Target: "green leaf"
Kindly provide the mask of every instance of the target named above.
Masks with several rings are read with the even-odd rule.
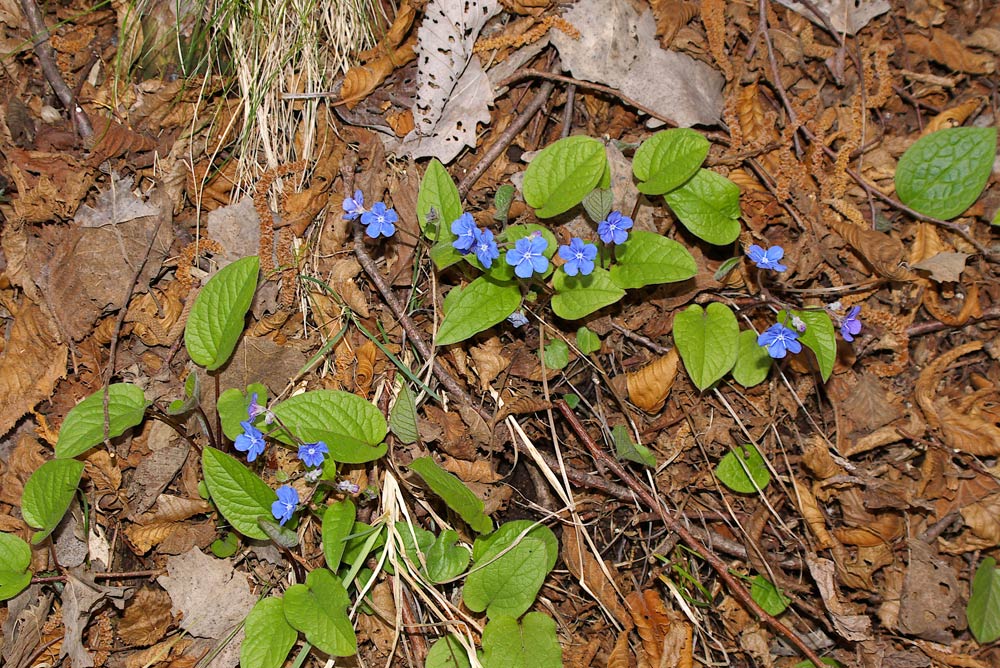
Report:
[[[815,354],[818,363],[821,376],[824,381],[828,380],[831,375],[837,356],[837,345],[833,323],[828,313],[822,310],[808,311],[797,311],[793,310],[789,312],[783,310],[778,313],[777,321],[791,327],[791,321],[793,317],[799,317],[806,325],[806,331],[800,335],[798,340]]]
[[[390,430],[402,444],[414,444],[419,438],[416,403],[414,395],[408,384],[402,380],[395,400],[390,410],[389,421]]]
[[[283,600],[272,596],[259,600],[244,621],[245,636],[240,651],[240,668],[281,668],[298,637],[297,631],[289,625],[285,617]]]
[[[200,403],[200,383],[198,373],[190,372],[185,380],[184,389],[184,398],[172,401],[168,406],[166,412],[169,415],[182,415],[191,411],[198,407]]]
[[[248,409],[253,393],[258,394],[258,404],[267,405],[268,390],[262,383],[254,383],[246,387],[246,393],[234,388],[230,388],[222,392],[217,402],[217,408],[221,421],[224,435],[232,441],[244,431],[240,423],[248,420]],[[260,427],[265,418],[259,416],[255,423]]]
[[[425,668],[472,668],[466,650],[461,644],[458,638],[453,635],[447,635],[435,641],[428,651],[425,663]]]
[[[362,463],[378,459],[386,453],[387,447],[383,442],[388,430],[387,422],[377,407],[363,398],[348,392],[331,390],[312,390],[292,397],[274,406],[273,412],[280,422],[304,442],[325,441],[331,453],[324,463],[324,471],[329,472],[336,462],[351,463]],[[282,428],[272,434],[277,439],[292,446],[296,443]]]
[[[527,519],[504,523],[495,533],[476,539],[473,548],[474,567],[467,577],[463,592],[463,599],[468,608],[476,612],[485,611],[490,618],[507,615],[517,618],[531,607],[547,575],[554,566],[558,555],[558,542],[551,530],[542,525],[536,525]],[[519,536],[530,528],[526,536]]]
[[[692,277],[698,272],[694,258],[681,244],[656,233],[644,231],[634,231],[624,244],[616,248],[616,260],[611,269],[611,277],[615,284],[624,289],[640,288],[648,285],[683,281]]]
[[[726,260],[718,267],[713,276],[715,280],[720,282],[743,261],[743,256],[736,256]]]
[[[614,282],[610,273],[603,269],[595,267],[594,271],[586,276],[579,274],[570,278],[563,270],[556,271],[553,277],[553,286],[557,293],[552,298],[551,303],[554,313],[561,318],[568,320],[576,320],[618,301],[627,293]]]
[[[566,367],[569,362],[569,347],[562,339],[554,339],[547,344],[544,348],[542,358],[542,362],[546,368],[560,370]]]
[[[441,346],[460,342],[501,322],[517,309],[521,302],[521,291],[516,283],[508,282],[498,282],[485,275],[476,279],[462,290],[458,296],[448,307],[437,334],[436,345]]]
[[[483,513],[484,503],[463,483],[455,476],[441,468],[431,457],[423,457],[413,460],[410,464],[410,468],[417,473],[428,487],[445,502],[447,506],[455,512],[477,533],[486,533],[493,529],[492,520]]]
[[[434,157],[428,165],[420,185],[417,200],[417,211],[418,221],[422,231],[431,241],[445,240],[445,236],[452,236],[446,243],[450,244],[455,238],[450,231],[450,224],[462,215],[461,199],[456,185],[440,161]],[[433,207],[438,220],[428,220],[428,215]]]
[[[69,411],[60,430],[55,450],[55,456],[59,459],[72,458],[101,443],[104,439],[104,403],[103,390],[99,390],[82,401]],[[149,404],[145,399],[142,389],[132,384],[120,383],[108,386],[108,394],[109,438],[115,438],[142,421],[146,408]]]
[[[654,456],[648,448],[640,444],[633,442],[627,428],[623,425],[616,425],[612,430],[612,438],[616,449],[616,453],[619,458],[631,461],[653,468],[656,466],[656,461]]]
[[[598,335],[585,326],[581,326],[577,331],[576,336],[576,345],[583,354],[588,354],[599,352],[601,347],[601,341]]]
[[[433,533],[415,525],[400,521],[395,523],[395,528],[401,539],[404,552],[409,559],[418,570],[424,572],[425,555],[436,539]]]
[[[442,230],[443,239],[434,244],[429,251],[429,255],[436,268],[440,271],[461,261],[465,257],[451,244],[458,237],[449,231]]]
[[[58,525],[69,507],[80,481],[85,463],[72,459],[56,459],[44,463],[33,473],[24,486],[21,502],[22,517],[27,524],[39,530],[32,536],[32,544],[38,544],[48,536]]]
[[[505,224],[508,219],[508,214],[516,192],[515,187],[510,184],[504,184],[497,189],[494,199],[495,212],[493,218],[498,221]]]
[[[556,625],[553,619],[543,613],[533,612],[524,616],[520,623],[513,617],[503,616],[490,620],[484,629],[482,641],[483,651],[480,658],[483,668],[562,668],[562,655],[556,632]]]
[[[377,527],[356,520],[350,534],[345,542],[345,549],[340,562],[345,565],[353,565],[364,560],[372,553],[383,547],[386,542],[386,527],[383,523]]]
[[[329,570],[321,568],[312,570],[306,577],[306,584],[294,585],[286,590],[284,596],[284,614],[290,626],[304,633],[309,643],[332,656],[351,656],[357,653],[357,642],[353,627],[346,611],[351,601],[341,581]]]
[[[967,617],[970,630],[977,641],[982,645],[991,643],[1000,638],[1000,570],[996,569],[996,561],[991,557],[986,557],[978,567],[971,586],[971,593],[967,606]]]
[[[211,551],[216,557],[221,559],[230,557],[238,551],[239,541],[235,532],[226,532],[223,537],[215,540],[210,546]]]
[[[259,267],[259,257],[251,256],[232,263],[223,268],[209,280],[197,295],[185,328],[185,345],[192,361],[210,371],[217,369],[228,361],[244,328],[244,321],[256,290]]]
[[[634,174],[639,181],[638,190],[647,195],[657,195],[666,193],[679,187],[696,173],[708,155],[710,144],[700,133],[687,128],[677,128],[659,132],[643,142],[635,154],[632,165]]]
[[[925,215],[946,220],[956,217],[968,209],[980,196],[990,176],[996,156],[997,144],[997,128],[956,127],[943,129],[919,139],[900,158],[895,176],[896,192],[903,203]]]
[[[522,189],[526,202],[535,209],[536,217],[547,218],[563,213],[582,201],[585,196],[598,185],[608,168],[604,145],[598,140],[584,136],[574,136],[558,140],[538,153],[531,161],[525,173]]]
[[[346,541],[353,531],[356,515],[356,508],[350,498],[334,503],[327,507],[323,515],[321,533],[323,550],[327,568],[333,571],[338,571],[347,545]]]
[[[281,524],[271,516],[258,516],[257,521],[258,526],[263,530],[270,540],[280,548],[290,549],[296,547],[299,542],[297,532],[290,526],[286,526]]]
[[[737,360],[739,328],[735,314],[724,304],[713,302],[704,310],[698,305],[693,305],[675,316],[673,334],[677,349],[693,382],[700,390],[704,390],[720,379],[733,368]]]
[[[751,586],[751,597],[759,606],[772,616],[777,616],[784,612],[790,603],[790,599],[780,592],[774,584],[761,575],[758,575],[753,578]]]
[[[599,188],[593,190],[584,197],[582,204],[588,216],[594,223],[598,223],[606,219],[613,209],[614,199],[614,195],[612,190]]]
[[[694,176],[677,189],[665,194],[665,199],[677,217],[692,234],[712,244],[719,245],[727,245],[738,239],[740,227],[739,187],[727,178],[709,170],[699,169]]]
[[[212,447],[205,447],[202,454],[203,475],[210,492],[213,501],[221,514],[237,531],[248,537],[265,541],[268,537],[258,524],[257,517],[272,517],[271,504],[278,499],[276,493],[258,477],[235,458]]]
[[[752,494],[767,487],[770,481],[770,474],[765,461],[754,445],[748,444],[741,447],[734,448],[722,458],[716,467],[715,473],[719,480],[730,489],[738,493]]]
[[[24,540],[15,535],[7,533],[0,533],[0,601],[9,600],[25,589],[30,583],[32,572],[28,570],[31,560],[31,548]]]
[[[745,387],[752,387],[758,385],[766,379],[772,364],[772,358],[768,355],[767,350],[757,344],[757,334],[751,330],[744,330],[739,333],[737,359],[732,371],[733,379]]]
[[[458,577],[468,566],[471,556],[469,550],[459,544],[459,536],[457,532],[452,530],[444,530],[434,541],[426,553],[427,575],[432,582],[443,583]]]
[[[840,668],[843,664],[832,658],[820,657],[822,663],[826,666],[832,666],[835,668]],[[815,668],[815,664],[809,660],[804,660],[795,664],[793,668]]]

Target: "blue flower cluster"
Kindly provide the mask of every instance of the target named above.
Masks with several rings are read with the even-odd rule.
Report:
[[[365,208],[362,190],[355,190],[353,197],[344,198],[342,207],[344,211],[344,220],[356,220],[360,218],[361,222],[365,227],[365,234],[369,237],[374,239],[381,236],[390,237],[394,235],[396,230],[395,225],[398,220],[398,215],[394,209],[388,207],[382,202],[375,203],[370,210]]]
[[[460,217],[451,223],[451,230],[458,238],[452,243],[453,247],[460,251],[463,255],[474,252],[480,263],[487,269],[491,268],[493,261],[499,257],[499,250],[494,238],[492,231],[485,229],[481,230],[477,227],[471,214],[463,213]]]
[[[275,418],[273,413],[258,402],[258,394],[253,392],[247,410],[248,420],[240,422],[244,432],[237,436],[234,443],[236,450],[247,453],[247,462],[253,462],[266,449],[266,441],[263,433],[252,422],[261,415],[265,416],[265,424],[270,424]],[[278,500],[272,504],[272,513],[282,526],[292,517],[299,501],[298,494],[293,487],[286,485],[277,490]],[[307,467],[317,469],[322,466],[329,449],[325,442],[317,441],[310,443],[303,443],[299,446],[297,456]],[[355,196],[361,196],[359,191]]]

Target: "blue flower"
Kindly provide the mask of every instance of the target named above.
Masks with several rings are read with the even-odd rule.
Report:
[[[861,307],[859,306],[854,306],[848,312],[841,322],[840,327],[840,331],[845,341],[852,342],[857,335],[861,332],[862,324],[858,317]]]
[[[798,339],[799,333],[780,323],[776,323],[758,336],[757,341],[758,346],[765,347],[770,357],[779,359],[785,357],[787,352],[796,353],[801,352],[802,346]]]
[[[323,464],[325,455],[330,454],[327,445],[322,441],[318,441],[313,443],[306,443],[299,446],[298,453],[298,458],[304,462],[308,467],[317,467]]]
[[[515,274],[521,278],[529,278],[534,273],[543,273],[548,266],[548,260],[543,254],[548,245],[545,238],[537,234],[533,234],[516,241],[515,248],[507,252],[505,258],[506,263],[514,267]]]
[[[353,198],[349,197],[344,199],[342,207],[345,212],[343,218],[347,220],[355,220],[365,212],[363,194],[361,190],[355,190]]]
[[[601,221],[598,226],[598,234],[602,242],[609,244],[614,244],[619,245],[625,242],[628,235],[627,230],[633,227],[633,222],[631,218],[624,216],[620,211],[612,211],[605,220]]]
[[[262,432],[255,427],[250,421],[240,421],[244,431],[235,440],[235,446],[236,450],[247,453],[247,461],[252,462],[264,451],[266,444]]]
[[[756,265],[759,269],[772,270],[778,272],[784,272],[788,267],[779,263],[785,253],[781,246],[773,246],[765,250],[761,246],[754,244],[747,249],[746,254]]]
[[[395,232],[395,227],[394,223],[398,221],[398,214],[391,208],[387,208],[383,202],[377,202],[372,207],[372,209],[361,214],[361,223],[366,226],[365,234],[374,239],[380,236],[391,237]]]
[[[292,487],[288,485],[284,485],[276,490],[278,498],[271,506],[272,514],[275,519],[279,520],[279,524],[283,525],[292,517],[299,502],[299,497],[297,491]]]
[[[258,403],[258,394],[257,392],[251,394],[251,399],[247,409],[249,421],[253,421],[257,417],[268,412],[265,406]]]
[[[477,237],[479,232],[471,213],[463,213],[460,217],[451,223],[451,230],[458,238],[452,242],[453,247],[465,254],[471,251],[476,243]]]
[[[360,486],[353,482],[345,479],[338,482],[336,486],[339,491],[346,494],[354,495],[358,495],[361,490]]]
[[[575,237],[571,239],[570,244],[561,246],[558,250],[559,257],[567,262],[562,266],[567,275],[574,276],[578,274],[588,275],[593,272],[595,265],[594,260],[599,252],[594,244],[586,243],[580,238]]]
[[[474,248],[476,256],[482,265],[487,269],[491,268],[493,260],[499,258],[499,251],[497,245],[494,240],[494,236],[491,230],[482,230],[481,232],[477,231],[477,235]]]
[[[522,327],[528,324],[528,318],[520,311],[516,311],[508,316],[507,320],[513,327],[518,328]]]

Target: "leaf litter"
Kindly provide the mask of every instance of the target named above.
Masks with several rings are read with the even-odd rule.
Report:
[[[565,665],[693,665],[702,650],[717,660],[790,667],[800,660],[786,638],[753,618],[699,556],[681,548],[650,507],[638,507],[611,472],[582,453],[580,436],[546,414],[556,398],[573,395],[590,436],[611,450],[615,427],[652,452],[658,497],[740,577],[771,577],[796,612],[781,618],[815,650],[846,665],[997,665],[998,649],[975,641],[965,613],[976,563],[1000,555],[996,240],[988,224],[1000,205],[995,170],[983,195],[954,221],[920,221],[892,200],[895,167],[906,148],[933,129],[997,124],[991,84],[998,49],[996,7],[977,12],[940,3],[826,2],[759,2],[575,2],[561,10],[545,2],[460,2],[401,3],[374,48],[355,53],[337,99],[287,98],[303,114],[250,120],[240,116],[238,95],[217,78],[179,77],[146,64],[125,84],[102,63],[135,58],[132,42],[111,43],[124,14],[72,4],[47,14],[60,67],[103,137],[82,143],[68,117],[50,104],[43,75],[30,53],[9,61],[3,92],[0,300],[5,328],[0,368],[0,530],[31,539],[19,507],[24,482],[52,453],[58,428],[70,408],[110,378],[138,383],[159,403],[180,396],[188,368],[178,337],[197,287],[221,266],[264,248],[272,261],[233,360],[220,376],[223,388],[263,382],[275,397],[306,387],[356,391],[387,412],[401,363],[431,381],[340,218],[342,197],[361,186],[370,202],[388,197],[416,237],[416,194],[427,155],[446,163],[478,224],[494,229],[492,195],[504,183],[518,183],[532,153],[571,133],[607,138],[615,204],[633,208],[638,228],[663,232],[690,247],[699,272],[691,280],[641,292],[584,323],[602,339],[598,353],[572,354],[565,369],[545,369],[538,352],[556,336],[572,342],[577,327],[533,307],[523,329],[503,323],[475,340],[439,349],[435,359],[476,402],[434,402],[416,383],[416,442],[394,442],[385,469],[429,455],[474,491],[494,518],[560,519],[561,560],[542,590],[545,611],[556,620]],[[74,665],[191,665],[218,644],[213,665],[237,665],[240,639],[224,642],[264,589],[290,585],[287,555],[251,544],[240,562],[208,555],[221,530],[211,505],[198,494],[200,473],[192,445],[155,422],[90,455],[82,487],[89,504],[74,504],[53,551],[36,545],[31,562],[38,581],[0,610],[0,656],[12,666],[68,655]],[[741,186],[742,244],[782,245],[790,272],[767,289],[806,308],[862,305],[866,326],[852,346],[838,344],[830,382],[822,384],[810,356],[794,356],[773,380],[750,389],[727,382],[701,394],[679,364],[670,331],[678,310],[724,293],[759,328],[762,293],[743,267],[718,275],[726,254],[685,235],[659,202],[638,193],[627,171],[628,158],[658,119],[696,128],[712,142],[707,165]],[[440,602],[413,610],[383,578],[358,620],[366,662],[399,661],[399,641],[420,658],[429,639],[412,630],[469,616]],[[433,274],[418,243],[386,248],[380,271],[407,301],[421,336],[433,338],[443,288],[464,282],[463,272]],[[236,174],[233,141],[259,121],[275,121],[297,158],[282,165],[260,149],[256,198]],[[764,495],[737,495],[718,485],[712,471],[722,456],[753,441],[776,476]],[[405,487],[403,504],[422,527],[453,521],[414,487]],[[382,464],[344,471],[360,488],[376,490],[365,517],[381,513]],[[1,6],[0,39],[12,49],[30,42],[16,5]],[[317,526],[305,524],[297,550],[310,569],[320,564]],[[270,481],[289,475],[295,459],[278,450],[263,464]],[[586,227],[574,211],[554,226],[562,244]],[[91,64],[67,47],[92,42],[105,56]],[[515,125],[543,89],[542,114]],[[500,157],[480,170],[480,158],[496,146]],[[72,567],[86,545],[92,568]],[[532,218],[516,198],[509,215]],[[203,405],[211,417],[215,394],[206,390]]]

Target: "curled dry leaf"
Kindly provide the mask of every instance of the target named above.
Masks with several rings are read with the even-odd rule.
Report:
[[[657,591],[653,589],[648,589],[642,592],[634,591],[626,597],[627,608],[632,618],[640,637],[650,665],[658,666],[664,650],[663,643],[671,624],[667,611]]]
[[[969,117],[976,110],[983,104],[983,100],[979,97],[975,97],[943,111],[929,121],[920,136],[925,136],[942,129],[961,126]]]
[[[609,655],[607,663],[607,668],[631,668],[632,664],[631,660],[631,652],[629,644],[629,631],[627,630],[619,633],[615,642],[614,647]]]
[[[510,359],[502,354],[502,345],[499,339],[493,336],[480,345],[472,347],[470,351],[480,383],[480,389],[485,391],[493,380],[510,364]]]
[[[828,216],[825,220],[833,230],[847,241],[858,254],[865,259],[880,276],[894,280],[913,280],[913,275],[901,265],[904,253],[904,249],[901,241],[887,234],[868,229],[840,220],[834,216]]]
[[[357,361],[355,371],[355,383],[357,391],[363,396],[368,396],[375,373],[374,370],[377,348],[373,341],[368,340],[356,351]]]
[[[656,360],[635,372],[626,374],[626,382],[630,401],[638,407],[649,413],[656,413],[661,409],[671,389],[678,372],[679,358],[676,347]]]
[[[945,442],[948,447],[979,456],[994,456],[1000,453],[1000,429],[992,422],[982,418],[971,408],[964,412],[957,410],[945,399],[940,397],[937,391],[937,387],[946,368],[961,356],[980,350],[983,345],[981,341],[972,341],[945,353],[929,365],[920,375],[915,388],[915,397],[930,426],[941,431]]]
[[[375,90],[393,71],[407,64],[416,58],[415,46],[418,41],[415,34],[400,47],[365,64],[352,67],[346,74],[340,91],[341,101],[348,109],[352,109]]]

